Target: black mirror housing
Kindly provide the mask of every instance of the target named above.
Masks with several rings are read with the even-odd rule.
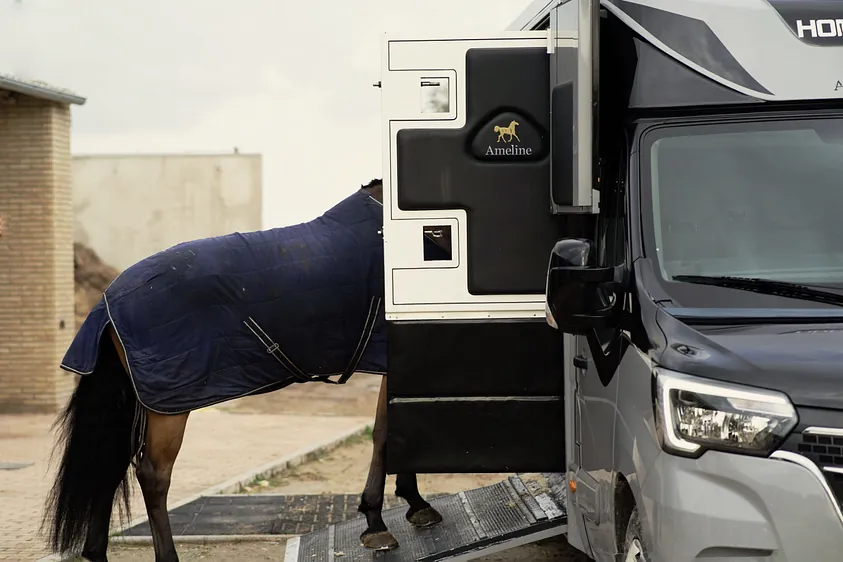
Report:
[[[547,319],[551,325],[563,332],[578,335],[584,335],[596,328],[610,327],[616,320],[615,298],[615,290],[622,280],[623,267],[600,267],[595,265],[596,255],[594,241],[581,238],[566,238],[558,241],[552,250],[547,275],[546,297]]]

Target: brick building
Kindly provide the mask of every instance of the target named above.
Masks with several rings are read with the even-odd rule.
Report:
[[[0,374],[0,413],[25,412],[54,412],[64,404],[75,384],[74,377],[59,369],[58,365],[74,334],[73,210],[70,141],[70,105],[85,103],[85,98],[40,83],[24,81],[0,75]]]

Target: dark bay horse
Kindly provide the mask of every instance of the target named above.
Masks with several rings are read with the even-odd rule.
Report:
[[[147,258],[119,275],[84,322],[61,366],[82,376],[70,400],[57,422],[63,454],[43,518],[53,553],[79,553],[92,562],[106,562],[110,520],[115,502],[129,516],[129,468],[133,465],[144,499],[152,533],[156,562],[178,561],[166,504],[173,466],[180,449],[190,411],[237,397],[274,391],[299,382],[343,382],[355,372],[386,374],[384,314],[380,306],[383,296],[382,181],[375,180],[314,221],[295,226],[188,242]],[[369,523],[360,540],[367,549],[388,550],[399,546],[382,519],[386,471],[386,377],[381,384],[373,433],[373,454],[359,509]],[[416,474],[397,474],[395,494],[408,502],[407,521],[418,528],[441,523],[442,516],[419,494]]]

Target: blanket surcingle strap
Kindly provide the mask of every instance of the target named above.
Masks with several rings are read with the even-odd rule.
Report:
[[[251,316],[243,322],[246,326],[259,340],[266,349],[267,353],[273,356],[299,383],[310,382],[320,382],[341,385],[346,383],[355,372],[365,351],[378,317],[382,299],[376,297],[372,299],[369,309],[369,313],[361,335],[360,341],[343,373],[337,381],[330,379],[335,374],[320,375],[305,373],[282,351],[278,343],[274,342],[270,336],[266,334],[257,322]]]

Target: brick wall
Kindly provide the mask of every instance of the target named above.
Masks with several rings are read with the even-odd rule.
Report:
[[[70,107],[22,96],[12,105],[0,97],[0,213],[4,220],[4,230],[0,238],[0,412],[55,411],[65,403],[75,383],[75,377],[60,370],[58,366],[74,334],[73,251],[73,220],[70,143]]]

